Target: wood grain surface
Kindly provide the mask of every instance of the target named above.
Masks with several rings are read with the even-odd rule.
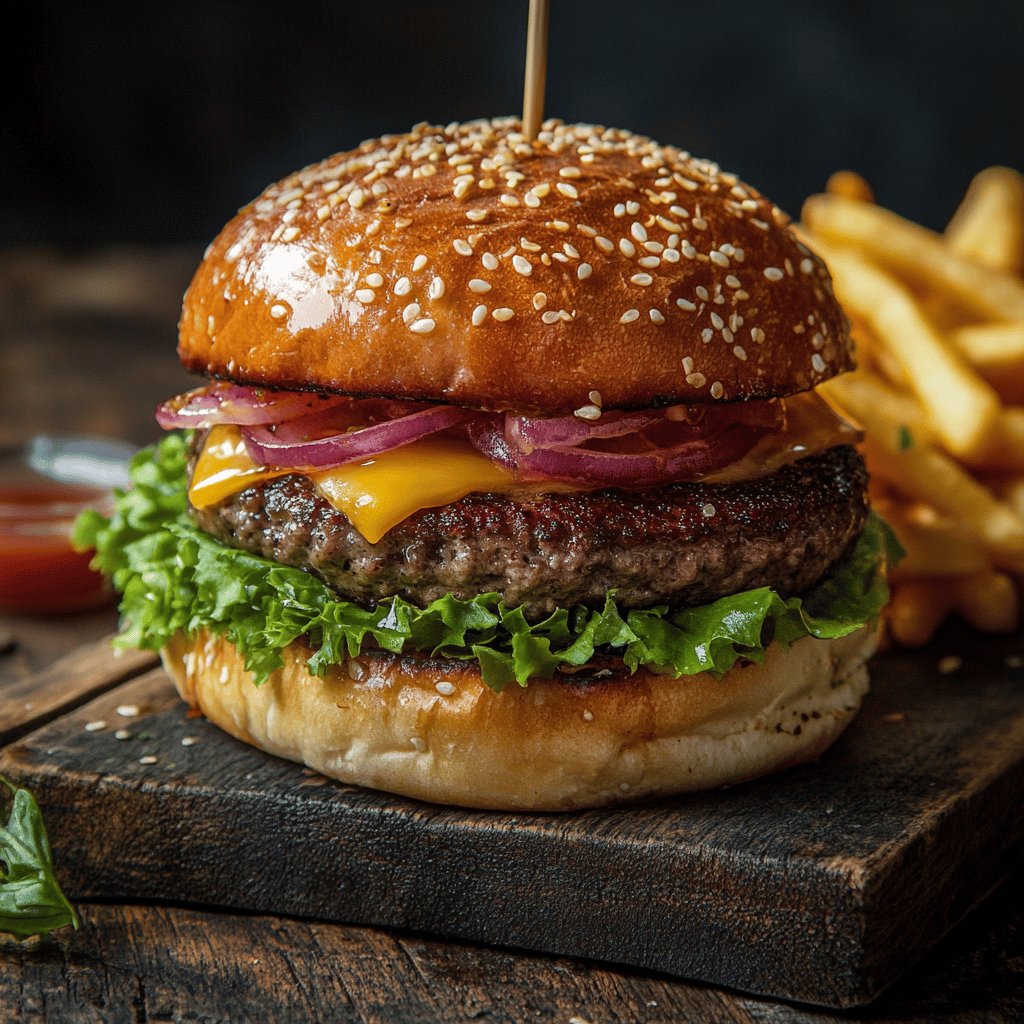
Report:
[[[992,641],[949,674],[940,674],[934,654],[892,653],[875,661],[873,691],[850,731],[820,763],[720,792],[630,807],[563,815],[496,814],[437,807],[327,782],[296,765],[263,755],[189,715],[160,668],[104,691],[2,751],[0,769],[30,786],[45,804],[70,892],[79,899],[146,898],[386,926],[628,964],[749,991],[823,1005],[851,1006],[872,1000],[1010,872],[1024,846],[1024,728],[1023,675],[1008,666],[1024,637]],[[969,637],[947,630],[943,643],[965,650]],[[84,658],[98,678],[103,675],[92,652]],[[109,673],[123,679],[121,662],[110,659]],[[111,863],[111,842],[122,854]]]

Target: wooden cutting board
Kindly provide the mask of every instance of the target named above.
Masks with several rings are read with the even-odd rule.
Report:
[[[164,900],[412,929],[451,937],[623,963],[756,993],[836,1007],[871,1001],[1019,863],[1024,838],[1024,636],[991,639],[949,630],[928,651],[890,653],[874,662],[873,689],[859,718],[821,762],[724,791],[616,809],[562,815],[489,813],[437,807],[340,785],[238,743],[189,713],[150,655],[113,659],[102,644],[81,649],[30,683],[0,694],[0,770],[34,790],[46,815],[60,874],[71,897]]]

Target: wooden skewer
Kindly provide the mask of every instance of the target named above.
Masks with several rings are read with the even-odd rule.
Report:
[[[526,138],[531,141],[537,137],[543,117],[549,13],[549,0],[530,0],[523,106],[523,131]]]

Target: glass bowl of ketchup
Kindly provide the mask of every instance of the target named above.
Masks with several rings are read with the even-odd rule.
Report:
[[[135,448],[123,442],[88,438],[36,436],[23,444],[0,445],[0,612],[26,614],[71,612],[99,607],[112,601],[114,594],[103,577],[88,567],[94,552],[75,552],[69,536],[77,514],[90,506],[108,514],[113,504],[112,488],[129,486],[128,464]]]

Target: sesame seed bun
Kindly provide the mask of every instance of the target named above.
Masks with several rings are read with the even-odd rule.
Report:
[[[284,649],[285,665],[257,688],[236,649],[228,640],[202,632],[191,642],[180,635],[162,651],[163,662],[184,699],[234,737],[342,781],[429,801],[488,809],[567,810],[728,785],[810,760],[821,754],[853,718],[869,685],[865,664],[877,645],[877,624],[870,624],[843,639],[827,641],[806,637],[787,648],[772,644],[762,665],[740,664],[719,680],[705,674],[675,679],[645,671],[586,681],[534,680],[525,690],[511,684],[500,695],[487,688],[474,664],[374,653],[329,668],[323,680],[309,674],[305,661],[310,652],[298,643]]]
[[[826,267],[793,234],[783,213],[754,189],[708,162],[621,130],[546,122],[536,142],[527,143],[514,119],[430,127],[374,140],[287,177],[242,209],[213,242],[186,295],[180,327],[179,357],[190,370],[247,383],[444,401],[477,407],[563,413],[585,405],[596,390],[606,408],[780,397],[808,389],[854,365],[848,326],[834,299]]]

